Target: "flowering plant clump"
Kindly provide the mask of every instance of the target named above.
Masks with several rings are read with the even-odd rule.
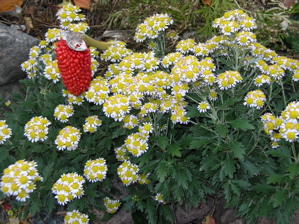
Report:
[[[94,47],[87,46],[84,41],[70,50],[69,45],[73,46],[73,39],[65,38],[65,31],[75,31],[81,35],[89,28],[78,8],[67,3],[57,13],[61,29],[49,29],[44,40],[30,51],[29,59],[20,66],[28,75],[28,79],[22,81],[28,90],[25,101],[17,101],[21,107],[11,107],[13,111],[6,114],[5,121],[0,121],[1,168],[4,169],[19,160],[30,158],[41,168],[42,183],[24,188],[31,194],[24,196],[27,200],[22,204],[14,203],[15,207],[25,207],[24,211],[33,214],[41,210],[51,211],[60,206],[71,211],[65,218],[66,223],[80,222],[78,212],[91,213],[93,208],[116,214],[119,207],[129,210],[133,216],[141,216],[151,223],[175,223],[175,208],[181,206],[189,207],[196,206],[210,195],[224,198],[227,206],[235,207],[238,215],[244,218],[249,223],[254,223],[259,216],[275,219],[277,223],[285,223],[298,206],[298,172],[299,154],[298,149],[299,127],[298,123],[299,109],[298,97],[299,61],[282,56],[259,43],[254,32],[257,27],[255,20],[241,10],[231,10],[214,21],[213,25],[220,33],[202,43],[192,39],[178,40],[173,48],[167,48],[165,36],[174,21],[166,14],[155,14],[137,26],[134,38],[137,42],[146,42],[149,48],[142,52],[136,52],[127,48],[125,43],[119,42],[105,46],[100,58],[110,64],[102,74],[97,70],[99,53]],[[5,171],[1,184],[2,196],[20,194],[20,185],[13,185],[13,180],[24,171],[13,171],[12,177],[6,176],[11,172]],[[81,75],[69,71],[78,64]],[[89,218],[82,214],[84,224]],[[91,220],[97,219],[89,214]]]
[[[106,162],[104,159],[100,158],[95,160],[90,160],[86,162],[84,169],[84,175],[88,180],[92,182],[101,181],[106,178],[107,168]]]
[[[85,125],[84,123],[83,128],[84,132],[88,132],[93,133],[98,130],[97,129],[100,125],[101,127],[102,122],[98,117],[97,115],[92,115],[94,116],[90,116],[85,119]]]
[[[83,224],[88,224],[89,220],[88,216],[79,212],[75,210],[71,211],[73,212],[67,212],[67,213],[64,219],[65,224],[74,224],[78,223]]]
[[[55,118],[61,122],[65,123],[69,120],[67,119],[72,116],[74,112],[73,110],[73,106],[71,105],[59,105],[55,108],[54,113]]]
[[[29,141],[34,142],[41,141],[45,141],[47,138],[48,131],[48,127],[51,123],[47,118],[39,117],[33,117],[26,123],[25,128],[24,134],[28,139]]]
[[[83,185],[85,181],[84,178],[76,173],[69,173],[67,174],[63,174],[57,181],[53,186],[52,190],[53,194],[56,194],[55,198],[56,198],[58,203],[62,205],[66,204],[67,203],[75,198],[80,198],[84,193],[83,189]]]
[[[1,190],[5,195],[10,196],[15,196],[17,201],[26,201],[27,198],[29,198],[29,194],[33,192],[36,188],[35,182],[39,180],[42,181],[42,177],[39,174],[36,168],[37,165],[35,161],[29,162],[24,160],[20,160],[10,166],[4,170],[4,174],[2,177],[0,185],[1,186]]]
[[[119,200],[111,200],[111,199],[107,197],[105,198],[104,199],[104,204],[106,208],[106,210],[107,212],[112,214],[116,212],[120,206],[120,204]]]
[[[11,128],[9,128],[5,121],[6,120],[0,120],[0,144],[3,144],[6,140],[10,138],[12,134],[12,132]]]
[[[71,150],[75,150],[78,146],[79,141],[81,136],[80,130],[74,127],[71,126],[67,126],[61,130],[55,141],[56,146],[57,144],[57,149],[59,150],[63,150],[65,149],[70,151]]]
[[[137,182],[138,178],[138,173],[139,169],[138,166],[133,164],[129,161],[124,161],[118,168],[117,170],[118,174],[122,181],[124,185],[129,185],[135,182]]]

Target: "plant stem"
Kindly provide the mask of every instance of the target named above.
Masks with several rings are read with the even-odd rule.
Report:
[[[96,40],[92,38],[85,34],[82,35],[82,40],[85,41],[86,44],[90,46],[96,47],[97,49],[104,50],[108,48],[109,46],[114,45],[119,43],[120,41],[105,42],[99,41]]]
[[[299,163],[299,159],[297,153],[296,155],[295,145],[294,147],[294,142],[292,142],[291,147],[293,156],[296,163],[297,165]]]
[[[286,101],[287,102],[285,93],[283,83],[281,79],[280,82],[279,82],[281,86],[282,90],[283,98],[284,101],[284,105],[286,105]]]

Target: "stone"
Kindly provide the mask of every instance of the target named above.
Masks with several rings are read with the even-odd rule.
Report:
[[[186,211],[179,207],[177,209],[175,212],[176,219],[176,223],[181,224],[186,224],[190,223],[195,220],[203,219],[204,217],[208,215],[209,211],[213,208],[213,200],[207,200],[206,203],[201,203],[195,208],[190,208],[187,210]]]
[[[220,223],[223,224],[227,224],[232,223],[237,221],[235,220],[238,220],[235,215],[235,210],[233,209],[227,209],[227,211],[226,209],[222,215],[221,215],[220,219]]]
[[[20,66],[24,61],[28,60],[30,48],[34,46],[39,44],[39,40],[18,30],[9,27],[1,23],[0,24],[0,62],[1,60],[0,69],[0,86],[7,84],[12,83],[19,79],[25,77],[26,73],[22,71]]]
[[[25,98],[25,96],[24,92],[21,91],[22,86],[21,85],[19,82],[15,82],[13,83],[7,84],[3,86],[0,86],[0,99],[4,101],[5,103],[11,101],[9,102],[13,103],[13,94],[19,94],[20,96]],[[4,105],[4,107],[0,109],[0,116],[4,115],[2,114],[11,110],[10,107],[12,105]]]
[[[264,217],[262,217],[258,218],[258,220],[254,223],[257,224],[274,224],[276,223],[272,220],[269,220]]]

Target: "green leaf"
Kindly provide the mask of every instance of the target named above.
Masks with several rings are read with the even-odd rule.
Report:
[[[88,190],[84,192],[87,197],[89,197],[94,198],[99,197],[99,193],[98,195],[95,190]]]
[[[221,169],[223,171],[224,175],[229,177],[232,178],[233,178],[233,175],[236,170],[234,162],[232,158],[230,158],[227,154],[225,161],[224,159],[224,164]]]
[[[169,171],[168,167],[168,163],[166,161],[162,161],[158,164],[157,169],[157,175],[160,182],[163,182],[168,174],[169,174],[168,171]]]
[[[291,215],[298,207],[298,200],[296,196],[294,195],[293,195],[288,199],[287,200],[285,204],[285,211],[286,213]]]
[[[257,184],[252,187],[255,191],[264,193],[268,193],[268,194],[273,191],[275,191],[275,187],[267,184]]]
[[[168,205],[160,204],[158,208],[159,218],[159,222],[165,224],[169,224],[173,223],[173,222],[175,219],[173,215],[173,213],[170,209]],[[142,224],[144,223],[139,223]]]
[[[78,155],[75,157],[76,158],[72,160],[72,163],[78,163],[84,161],[84,159],[88,156],[85,154],[80,154],[82,155]]]
[[[232,141],[231,144],[231,148],[233,151],[235,158],[237,158],[241,160],[245,159],[244,158],[245,150],[243,145],[242,144],[242,143],[236,141]]]
[[[230,186],[232,190],[232,192],[233,192],[238,196],[240,196],[240,190],[238,186],[231,182],[230,181]]]
[[[179,144],[178,143],[174,143],[170,145],[167,147],[167,152],[171,154],[173,156],[181,157],[181,151],[180,153],[181,148]]]
[[[0,191],[0,200],[4,199],[6,197],[2,191]]]
[[[109,220],[115,215],[107,212],[105,212],[101,220],[103,222],[109,221]]]
[[[267,178],[267,182],[268,184],[277,183],[281,183],[283,182],[285,177],[283,176],[285,175],[278,174],[274,174],[272,175]]]
[[[168,138],[164,136],[160,135],[162,136],[157,136],[156,139],[157,142],[160,147],[164,149],[167,147],[168,143]]]
[[[215,131],[216,129],[216,131],[222,138],[225,137],[228,131],[229,130],[227,125],[225,124],[216,124]]]
[[[36,153],[43,152],[45,151],[45,147],[42,145],[35,144],[31,146],[31,151],[34,152],[38,152]]]
[[[184,189],[188,189],[188,177],[184,171],[183,170],[179,170],[178,172],[177,170],[177,181],[178,185],[184,188]]]
[[[192,118],[198,117],[200,116],[200,112],[198,111],[197,107],[193,106],[187,106],[187,110],[188,110],[186,115],[184,116]]]
[[[275,208],[282,205],[286,200],[287,196],[287,190],[283,189],[284,190],[279,191],[274,194],[272,199],[273,201],[273,207]]]
[[[21,101],[20,104],[21,107],[34,108],[36,104],[36,103],[37,102],[28,100],[26,101]]]
[[[111,137],[113,139],[118,138],[118,137],[126,134],[126,130],[124,129],[120,129],[122,128],[118,129],[115,131],[113,133]]]
[[[47,180],[50,176],[52,173],[54,165],[54,162],[53,162],[49,164],[43,168],[43,172],[42,170],[44,180]]]
[[[223,185],[224,190],[225,198],[227,201],[230,201],[231,197],[231,190],[230,185],[228,182]]]
[[[251,185],[248,181],[242,180],[233,180],[232,182],[236,184],[241,188],[248,190],[248,189]]]
[[[9,154],[7,149],[5,147],[1,147],[0,149],[0,153],[1,157],[0,156],[0,161],[4,161],[8,158]]]
[[[267,153],[275,157],[287,158],[291,158],[291,156],[289,152],[289,151],[284,150],[280,149],[274,149],[272,150],[268,150]]]
[[[299,168],[298,164],[294,163],[293,163],[289,165],[287,169],[288,173],[289,171],[290,177],[291,178],[293,178],[297,176],[299,172]]]
[[[190,149],[199,149],[203,146],[205,146],[210,142],[209,139],[211,138],[203,137],[199,137],[195,139],[190,143]]]
[[[37,203],[32,203],[32,206],[30,208],[30,215],[34,216],[34,215],[40,211],[40,205]]]
[[[235,120],[234,120],[230,122],[229,122],[233,128],[240,129],[244,131],[248,130],[252,130],[256,128],[249,122],[250,121],[243,119],[239,118]]]
[[[139,210],[135,210],[137,211],[131,213],[134,224],[146,224],[148,223],[146,217],[144,213]]]
[[[252,164],[249,160],[244,160],[246,161],[241,161],[241,165],[245,171],[246,169],[251,176],[258,174],[259,172],[258,168],[256,168],[256,166]]]
[[[149,223],[157,223],[156,207],[153,202],[152,200],[146,200],[146,209],[145,211],[147,215],[147,220],[148,218]]]
[[[157,163],[160,161],[158,160],[153,160],[149,162],[145,165],[141,165],[140,170],[145,173],[149,173],[152,172],[157,165]]]
[[[48,213],[51,213],[55,207],[55,200],[54,195],[50,192],[49,192],[46,198],[45,204],[45,208]]]

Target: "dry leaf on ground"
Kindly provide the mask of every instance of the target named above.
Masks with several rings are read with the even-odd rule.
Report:
[[[19,219],[15,218],[10,218],[8,223],[5,224],[31,224],[27,221],[19,221]]]
[[[78,7],[90,10],[91,8],[90,9],[91,1],[92,0],[74,0],[75,5]]]
[[[206,216],[202,223],[203,224],[215,224],[215,220],[210,216]]]
[[[209,6],[211,5],[211,1],[213,0],[202,0],[203,4]]]
[[[23,4],[23,0],[0,0],[0,12],[9,11],[15,10],[15,5],[20,6]]]

